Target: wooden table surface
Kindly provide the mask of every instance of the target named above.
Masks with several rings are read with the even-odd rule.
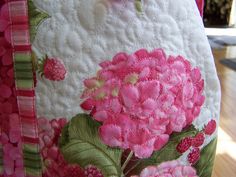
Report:
[[[222,49],[217,49],[213,50],[216,65],[218,74],[221,84],[222,95],[221,110],[219,133],[217,149],[217,153],[215,163],[214,169],[212,177],[236,177],[236,71],[230,69],[219,63],[219,60],[223,58],[236,58],[236,46],[234,47],[230,47]]]

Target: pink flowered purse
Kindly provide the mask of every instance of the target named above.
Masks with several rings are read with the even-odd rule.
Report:
[[[204,30],[201,17],[203,13],[204,1],[185,0],[122,0],[58,0],[52,1],[30,0],[1,0],[0,5],[0,137],[0,177],[160,177],[164,176],[181,177],[211,177],[214,161],[217,138],[217,126],[219,119],[220,95],[220,88],[210,48]]]

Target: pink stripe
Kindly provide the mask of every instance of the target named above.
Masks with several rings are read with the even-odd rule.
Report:
[[[14,46],[21,46],[19,45],[28,46],[30,45],[29,31],[28,27],[30,26],[26,25],[12,25],[11,31],[11,35],[12,39],[11,39],[13,47]]]
[[[24,8],[27,6],[26,1],[22,1],[23,0],[19,1],[15,1],[9,2],[9,4],[10,16],[12,24],[16,24],[21,23],[27,24],[28,20],[28,15],[27,8]]]
[[[30,97],[34,97],[35,95],[35,94],[34,90],[17,90],[17,95],[22,96]]]
[[[23,138],[24,142],[26,142],[30,144],[37,144],[35,145],[39,144],[39,138],[33,138],[26,136],[21,137]]]
[[[15,50],[22,52],[31,50],[31,45],[30,44],[28,45],[16,45],[14,46]]]
[[[17,95],[18,104],[21,109],[20,112],[21,115],[23,115],[23,113],[27,115],[33,116],[35,115],[34,106],[34,101],[35,101],[34,97],[30,97],[20,96]]]

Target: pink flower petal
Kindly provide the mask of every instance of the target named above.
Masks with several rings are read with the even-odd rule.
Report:
[[[13,163],[9,164],[9,162],[6,166],[4,162],[4,170],[7,175],[13,175],[14,173],[14,161],[10,161]]]
[[[48,150],[48,157],[52,159],[57,160],[59,154],[59,150],[58,147],[54,146],[49,149]]]
[[[160,85],[158,81],[143,81],[145,82],[140,82],[138,85],[138,89],[139,89],[142,101],[143,101],[149,98],[154,99],[154,100],[158,98],[160,94]]]
[[[19,168],[15,168],[15,173],[17,176],[18,177],[24,177],[25,176],[25,172],[23,167]]]
[[[80,105],[82,109],[87,110],[92,110],[95,105],[95,101],[92,99],[88,99],[86,100]]]
[[[3,46],[0,46],[0,57],[4,55],[5,54],[6,50]]]
[[[145,67],[141,72],[139,75],[139,78],[142,79],[147,79],[150,75],[151,72],[149,68],[147,67]]]
[[[7,134],[3,132],[1,136],[1,141],[3,144],[4,145],[8,143],[9,139]]]
[[[21,137],[21,132],[20,131],[10,130],[9,134],[9,138],[11,143],[16,143],[20,141]]]
[[[142,159],[143,158],[147,158],[151,156],[154,150],[154,145],[153,145],[155,140],[153,139],[150,140],[144,144],[140,145],[136,145],[132,147],[134,148],[132,148],[135,153],[135,156]]]
[[[10,128],[16,130],[20,130],[21,126],[20,128],[20,119],[18,114],[10,114],[9,116],[9,120]]]
[[[135,54],[139,59],[146,58],[150,57],[149,56],[149,54],[147,50],[145,49],[141,49],[137,51],[136,50]]]
[[[15,147],[11,144],[9,143],[8,143],[4,145],[3,148],[3,152],[7,154],[9,154],[11,149]],[[4,155],[4,157],[5,157],[5,156]]]
[[[163,61],[161,62],[164,63],[162,62],[166,60],[166,56],[164,51],[161,49],[154,49],[154,50],[150,52],[150,56],[159,60],[159,61]]]
[[[5,29],[4,36],[6,41],[7,41],[10,45],[12,41],[11,40],[11,35],[12,37],[11,32],[11,28],[9,26]]]
[[[157,102],[154,100],[150,98],[146,100],[142,103],[142,114],[141,112],[142,116],[145,116],[143,117],[147,118],[153,114],[156,109],[157,105]]]
[[[137,88],[133,86],[129,85],[126,85],[128,86],[123,86],[125,87],[121,88],[120,94],[121,92],[121,96],[123,100],[125,106],[129,108],[134,107],[137,103],[139,99],[139,92]]]
[[[3,55],[2,60],[2,64],[5,66],[11,65],[13,62],[12,56],[12,52],[9,50]]]
[[[152,177],[156,175],[157,171],[157,167],[155,166],[150,166],[146,168],[141,172],[140,177]]]
[[[112,112],[116,113],[120,113],[122,108],[122,107],[118,99],[112,99],[110,102],[110,108],[112,111]]]
[[[15,164],[16,167],[19,168],[23,168],[24,166],[23,158],[18,158],[20,159],[16,159]]]
[[[128,57],[126,53],[119,53],[113,57],[113,58],[112,64],[117,64],[127,60],[127,56]]]
[[[159,166],[151,166],[147,167],[141,172],[140,177],[186,177],[198,177],[195,169],[192,167],[188,165],[181,164],[181,162],[177,160],[172,160],[174,161],[169,161],[161,163]]]
[[[188,82],[184,84],[183,89],[183,96],[185,100],[191,99],[193,96],[194,92],[194,88],[192,83],[190,82]]]
[[[166,146],[166,142],[167,143],[169,139],[169,135],[165,134],[163,134],[159,136],[158,135],[155,141],[155,146],[154,144],[155,150],[160,150],[165,144]]]
[[[93,117],[95,120],[103,122],[104,121],[107,119],[108,119],[108,115],[107,111],[98,111],[100,112],[95,112],[97,113],[93,114]]]
[[[9,98],[12,94],[11,88],[4,84],[1,84],[0,87],[0,96],[4,98]]]
[[[7,114],[11,114],[13,110],[12,104],[8,102],[6,102],[2,104],[0,109],[2,112],[3,113]]]
[[[117,147],[122,145],[121,130],[118,126],[112,125],[103,125],[105,126],[101,126],[99,130],[100,135],[105,144],[106,144],[113,147]]]
[[[200,69],[196,68],[194,68],[191,72],[191,77],[194,83],[197,83],[201,78],[201,74]]]
[[[59,121],[60,127],[63,128],[67,123],[68,122],[66,118],[60,118]]]
[[[46,146],[50,147],[53,143],[51,139],[48,135],[44,135],[43,138],[43,140]]]
[[[22,155],[22,152],[16,147],[14,147],[10,149],[9,154],[8,154],[11,159],[13,160],[20,159]]]
[[[15,78],[14,77],[14,69],[12,68],[7,71],[7,76],[11,79]]]
[[[6,29],[9,24],[9,22],[5,20],[0,19],[0,32],[4,32],[5,28]]]
[[[9,5],[10,4],[6,3],[1,7],[0,13],[1,19],[3,19],[7,21],[11,20],[10,19],[9,9]]]

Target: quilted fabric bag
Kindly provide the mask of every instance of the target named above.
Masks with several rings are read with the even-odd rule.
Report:
[[[215,154],[217,138],[217,127],[219,120],[220,98],[220,89],[213,58],[209,44],[205,35],[201,16],[204,1],[184,0],[25,0],[0,0],[0,7],[0,167],[0,177],[158,177],[211,177]]]

